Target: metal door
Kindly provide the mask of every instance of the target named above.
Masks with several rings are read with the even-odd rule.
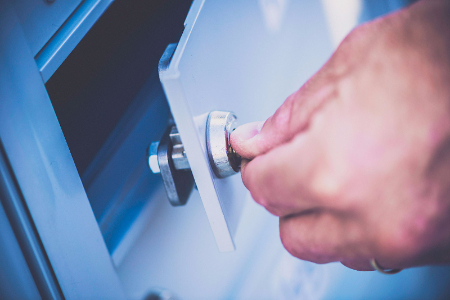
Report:
[[[174,119],[179,131],[202,201],[220,251],[234,251],[234,245],[232,237],[236,230],[246,191],[239,175],[223,179],[216,178],[209,163],[205,142],[205,126],[208,113],[216,110],[233,111],[241,124],[267,118],[288,96],[299,88],[329,57],[333,48],[330,40],[322,6],[319,1],[287,1],[281,0],[261,1],[210,1],[198,0],[193,3],[185,23],[185,30],[177,46],[168,47],[165,57],[169,59],[167,66],[160,70],[160,76]]]

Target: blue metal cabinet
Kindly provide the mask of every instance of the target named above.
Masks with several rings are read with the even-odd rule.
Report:
[[[36,229],[36,234],[33,238],[42,246],[48,259],[48,266],[41,266],[54,274],[62,294],[53,293],[55,299],[62,298],[70,299],[107,298],[125,299],[122,289],[83,187],[34,59],[20,21],[11,5],[2,1],[0,7],[0,97],[1,101],[0,112],[0,139],[9,165],[31,221]],[[3,195],[1,201],[9,201]],[[40,274],[32,274],[35,280]],[[43,272],[41,268],[34,272]],[[45,299],[49,295],[40,295]],[[20,283],[15,288],[20,289]],[[28,266],[33,273],[33,268]]]

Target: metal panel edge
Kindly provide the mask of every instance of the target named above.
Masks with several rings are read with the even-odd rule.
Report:
[[[0,97],[1,101],[0,112],[0,136],[8,160],[42,243],[62,291],[66,299],[97,299],[102,298],[125,299],[125,296],[102,237],[74,163],[29,47],[19,21],[9,3],[0,0],[0,61]]]
[[[35,59],[44,82],[47,82],[54,73],[73,50],[98,19],[114,0],[86,0],[82,2],[61,27],[39,52],[36,56]]]
[[[185,29],[173,55],[166,57],[171,59],[169,64],[159,70],[160,79],[171,109],[172,114],[182,137],[190,136],[189,133],[193,132],[197,133],[199,125],[205,127],[206,121],[206,116],[197,118],[195,122],[186,101],[183,92],[183,88],[179,80],[180,74],[178,67],[180,61],[192,30],[204,4],[205,0],[194,1],[185,22]],[[234,251],[235,247],[218,197],[215,190],[212,178],[214,176],[208,160],[202,148],[202,144],[199,136],[196,134],[189,139],[182,140],[185,148],[189,162],[197,162],[190,165],[210,224],[220,252],[225,252]],[[204,153],[202,159],[195,158],[194,153]],[[210,195],[216,195],[212,198]]]

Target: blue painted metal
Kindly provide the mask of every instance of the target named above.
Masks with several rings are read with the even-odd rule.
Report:
[[[26,262],[40,295],[44,299],[63,299],[61,290],[40,239],[22,195],[16,181],[14,174],[12,174],[10,166],[0,140],[0,179],[0,200],[11,225]]]
[[[156,69],[144,85],[122,118],[82,177],[83,182],[95,213],[106,243],[111,253],[113,252],[145,204],[150,200],[154,190],[161,184],[160,176],[151,173],[147,163],[147,148],[151,141],[159,140],[167,126],[170,115],[169,109],[157,74]]]
[[[85,192],[61,130],[27,40],[15,12],[7,1],[2,1],[0,7],[0,97],[1,101],[0,112],[0,138],[18,186],[26,204],[65,299],[125,299],[124,295]]]
[[[153,190],[161,182],[159,176],[151,173],[148,167],[146,154],[148,145],[155,140],[159,140],[165,130],[170,113],[156,72],[159,59],[167,44],[179,38],[183,30],[183,25],[190,3],[183,0],[156,1],[148,2],[123,0],[114,2],[47,83],[46,86],[67,142],[108,248],[112,254],[117,245],[145,204],[152,199]]]
[[[15,8],[18,17],[22,25],[23,30],[26,37],[33,56],[37,54],[38,52],[47,42],[66,20],[79,4],[83,0],[72,0],[68,1],[64,0],[49,1],[45,0],[14,0],[12,2]]]
[[[112,2],[114,0],[84,0],[76,9],[68,19],[48,42],[39,52],[36,56],[36,62],[43,79],[46,83],[48,80],[72,51]]]
[[[285,300],[301,300],[404,299],[450,299],[450,267],[435,267],[417,268],[406,270],[394,276],[388,276],[373,272],[360,272],[348,269],[339,263],[319,265],[297,259],[289,254],[282,246],[279,235],[278,218],[270,214],[250,199],[243,199],[245,206],[240,224],[235,239],[237,251],[222,254],[217,250],[198,192],[194,190],[188,203],[181,209],[173,209],[164,197],[156,195],[138,221],[139,225],[129,231],[130,236],[136,235],[135,229],[140,230],[139,237],[134,237],[134,242],[117,266],[117,270],[125,289],[132,299],[142,299],[152,286],[170,290],[183,300],[212,299],[235,300],[262,299]]]
[[[27,262],[11,225],[0,202],[0,285],[0,299],[41,299],[40,294],[29,268]]]

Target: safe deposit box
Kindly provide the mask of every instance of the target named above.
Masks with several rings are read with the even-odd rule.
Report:
[[[409,270],[389,279],[373,272],[357,273],[337,264],[319,266],[293,258],[283,249],[278,232],[278,220],[253,202],[240,177],[239,158],[228,145],[229,134],[239,124],[266,119],[325,63],[344,36],[358,24],[402,7],[412,1],[392,0],[193,0],[72,0],[0,0],[0,299],[317,299],[406,298],[410,295],[437,298],[446,286],[450,273],[446,268],[426,268]]]

